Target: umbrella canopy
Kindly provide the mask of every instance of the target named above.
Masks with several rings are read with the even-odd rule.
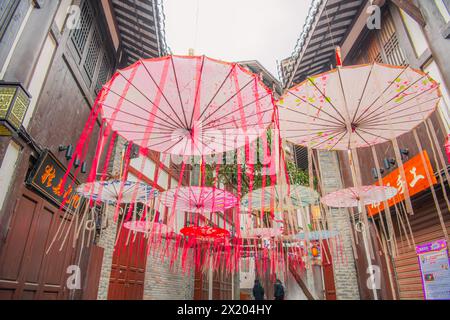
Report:
[[[99,100],[103,118],[111,125],[112,129],[129,141],[155,151],[180,155],[200,155],[220,153],[238,148],[262,135],[272,121],[274,109],[271,91],[262,83],[257,75],[251,73],[236,63],[229,63],[202,56],[167,56],[161,58],[140,60],[127,68],[118,71],[104,87]]]
[[[228,230],[220,228],[207,226],[189,226],[191,227],[186,227],[181,229],[180,232],[184,235],[190,237],[194,237],[198,239],[220,239],[225,238],[230,236],[230,232]]]
[[[290,89],[277,103],[279,110],[280,127],[284,138],[294,143],[317,149],[338,150],[346,150],[369,146],[388,141],[410,131],[425,120],[436,109],[441,96],[438,84],[423,72],[409,67],[401,67],[375,64],[341,67],[316,76],[307,78],[304,82]]]
[[[264,188],[255,190],[243,197],[240,204],[245,208],[249,208],[251,204],[252,209],[261,210],[259,209],[270,210],[272,202],[275,210],[282,210],[293,209],[306,206],[317,203],[320,195],[314,190],[304,186],[298,185],[289,185],[289,189],[287,185],[275,185],[271,186],[268,186]],[[290,196],[290,204],[288,200]],[[290,195],[287,195],[289,190]]]
[[[188,212],[197,212],[201,211],[206,212],[223,212],[227,209],[232,208],[237,205],[238,201],[234,195],[224,190],[210,187],[202,187],[191,186],[187,187],[184,187],[172,189],[165,192],[161,193],[161,201],[167,208],[174,208],[177,210]]]
[[[321,198],[321,202],[330,207],[342,208],[347,207],[357,207],[360,205],[367,205],[376,204],[385,200],[387,200],[393,197],[397,194],[397,189],[392,187],[386,186],[361,186],[363,187],[356,188],[354,187],[346,189],[342,189],[335,192],[330,193],[325,196]]]
[[[76,192],[85,198],[97,201],[116,203],[120,201],[120,203],[131,203],[140,202],[145,203],[158,195],[158,191],[145,183],[129,181],[122,182],[121,180],[111,180],[109,181],[96,181],[82,184],[77,188]],[[122,189],[121,198],[119,197]]]
[[[165,224],[157,222],[144,221],[138,220],[132,220],[134,221],[129,221],[124,223],[124,227],[132,231],[146,233],[151,232],[155,234],[170,234],[173,230]]]

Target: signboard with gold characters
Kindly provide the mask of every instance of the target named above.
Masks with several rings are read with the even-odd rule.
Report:
[[[80,204],[81,197],[76,192],[76,188],[79,184],[70,173],[66,179],[65,186],[62,185],[64,176],[66,172],[66,169],[49,150],[46,150],[39,160],[33,172],[26,183],[34,188],[59,207],[64,202],[64,208],[76,209]]]

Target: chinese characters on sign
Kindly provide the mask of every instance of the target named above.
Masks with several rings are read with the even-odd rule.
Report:
[[[81,197],[75,192],[76,187],[78,184],[71,175],[68,176],[64,188],[62,184],[66,170],[64,167],[51,152],[46,151],[40,159],[34,172],[29,178],[28,183],[30,185],[59,206],[64,202],[64,208],[70,207],[76,209],[80,204]]]
[[[425,159],[425,165],[423,162],[420,154],[419,154],[412,158],[404,164],[404,169],[406,177],[406,182],[402,178],[399,169],[393,171],[382,179],[382,184],[385,186],[391,186],[397,188],[398,194],[388,201],[389,207],[405,199],[404,197],[405,187],[408,186],[409,194],[411,196],[429,188],[430,185],[426,176],[426,165],[430,174],[433,185],[437,183],[436,177],[432,174],[434,171],[431,165],[427,152],[423,150],[423,155]],[[378,212],[384,209],[384,202],[379,203],[375,203],[369,206],[368,207],[368,214],[373,215],[378,214]],[[377,182],[375,185],[379,185]]]
[[[433,242],[416,246],[416,252],[418,256],[422,282],[425,300],[446,300],[450,299],[450,278],[449,259],[447,251],[447,244],[445,240],[440,240]]]

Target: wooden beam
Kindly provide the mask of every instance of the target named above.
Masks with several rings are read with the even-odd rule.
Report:
[[[290,264],[289,265],[289,269],[294,278],[304,293],[308,300],[315,300],[313,296],[309,290],[307,286],[301,278],[296,269],[294,265]]]
[[[419,8],[414,4],[412,0],[391,0],[398,8],[403,10],[404,11],[420,25],[420,26],[425,27],[426,23],[424,18]]]

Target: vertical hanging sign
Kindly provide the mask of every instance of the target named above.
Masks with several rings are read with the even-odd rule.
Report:
[[[445,240],[436,241],[416,246],[416,252],[418,256],[423,289],[425,300],[450,300],[450,276],[449,259],[447,249],[447,244]]]

